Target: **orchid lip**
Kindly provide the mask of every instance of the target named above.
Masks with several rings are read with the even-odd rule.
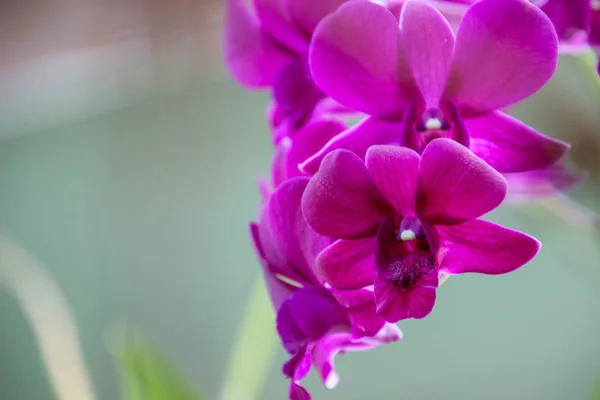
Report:
[[[423,274],[429,273],[436,265],[429,243],[421,222],[416,216],[407,216],[402,219],[398,227],[391,217],[383,223],[378,234],[378,255],[377,259],[379,274],[386,280],[402,290],[409,289],[416,280]]]

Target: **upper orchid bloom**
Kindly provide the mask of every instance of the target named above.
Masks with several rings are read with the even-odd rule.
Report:
[[[325,96],[314,84],[307,63],[307,53],[313,32],[319,21],[347,0],[253,0],[250,8],[245,5],[243,0],[228,0],[225,39],[225,53],[227,65],[233,76],[241,83],[252,88],[266,88],[271,87],[275,103],[271,120],[274,126],[284,123],[294,130],[302,126],[310,117],[314,108]]]
[[[400,339],[402,335],[396,325],[388,324],[376,314],[372,291],[360,290],[344,292],[326,289],[321,279],[315,273],[313,267],[317,254],[331,243],[330,239],[316,233],[305,221],[300,206],[302,196],[309,178],[297,177],[286,181],[270,195],[262,209],[259,224],[251,224],[252,237],[263,267],[268,290],[277,315],[277,329],[286,350],[291,354],[291,358],[284,366],[284,373],[292,380],[290,388],[290,399],[310,399],[307,391],[297,384],[309,371],[312,364],[316,367],[325,385],[332,388],[339,379],[334,370],[334,356],[340,352],[364,350]]]
[[[365,162],[348,150],[336,150],[325,157],[319,171],[310,181],[301,203],[307,222],[320,234],[339,239],[318,255],[317,266],[330,286],[342,290],[353,290],[374,285],[374,295],[378,314],[391,323],[408,318],[424,318],[433,308],[440,276],[474,272],[488,274],[501,274],[513,271],[531,260],[539,250],[540,243],[530,236],[477,218],[497,207],[506,195],[506,183],[501,175],[463,146],[445,137],[430,142],[421,156],[413,150],[403,147],[387,145],[372,146],[368,151]]]
[[[324,93],[343,105],[369,115],[367,119],[337,136],[302,165],[305,172],[314,173],[325,155],[334,149],[345,148],[364,158],[367,148],[374,144],[397,144],[411,148],[420,153],[431,140],[441,137],[450,138],[466,146],[500,172],[521,172],[547,167],[561,158],[569,147],[565,143],[547,137],[507,115],[500,110],[533,94],[547,82],[556,70],[558,42],[552,23],[537,7],[523,0],[482,0],[469,7],[461,21],[455,36],[447,20],[429,2],[410,0],[403,4],[399,21],[387,8],[368,2],[348,2],[323,20],[314,33],[309,56],[313,77]]]

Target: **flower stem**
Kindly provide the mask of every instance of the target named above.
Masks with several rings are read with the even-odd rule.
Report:
[[[277,347],[277,338],[274,327],[274,315],[263,280],[259,279],[256,283],[248,299],[245,311],[237,332],[219,400],[254,400],[262,398],[261,393],[270,371]]]
[[[0,232],[0,285],[4,286],[18,301],[32,329],[47,376],[57,400],[94,400],[95,396],[80,342],[74,314],[56,282],[33,257],[20,245],[7,235]]]

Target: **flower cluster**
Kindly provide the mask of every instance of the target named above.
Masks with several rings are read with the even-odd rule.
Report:
[[[234,78],[251,89],[271,89],[273,101],[267,110],[274,148],[270,182],[262,186],[264,197],[257,222],[249,226],[277,317],[277,330],[290,357],[282,370],[291,381],[289,399],[310,399],[310,395],[299,383],[313,365],[328,388],[337,384],[333,363],[335,354],[372,348],[402,338],[396,322],[409,318],[423,318],[433,310],[438,286],[450,275],[472,272],[492,275],[510,272],[532,260],[541,244],[526,234],[480,219],[511,196],[526,199],[552,195],[569,188],[577,178],[562,164],[567,144],[546,136],[505,113],[507,108],[537,92],[553,75],[558,61],[559,35],[567,32],[557,21],[577,24],[569,13],[550,12],[560,0],[537,4],[524,0],[435,1],[313,0],[254,0],[248,5],[242,0],[229,0],[225,44],[227,65]],[[588,21],[582,30],[590,32]]]

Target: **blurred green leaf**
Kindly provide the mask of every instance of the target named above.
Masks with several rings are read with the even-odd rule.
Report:
[[[127,332],[119,342],[117,348],[117,357],[120,362],[122,389],[122,400],[206,400],[206,397],[200,395],[187,381],[180,372],[167,358],[159,348],[140,337],[137,333]]]

